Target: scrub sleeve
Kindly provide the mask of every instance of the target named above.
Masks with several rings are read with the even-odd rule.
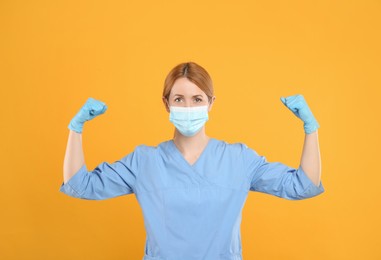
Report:
[[[137,146],[133,151],[119,160],[112,163],[107,162],[103,162],[97,165],[94,170],[88,171],[86,164],[81,167],[74,176],[71,177],[66,184],[62,183],[60,191],[72,197],[91,200],[101,200],[134,193],[134,187],[138,171],[140,146]]]
[[[280,162],[268,162],[265,156],[261,156],[255,151],[244,144],[240,143],[242,148],[242,157],[244,161],[244,166],[251,181],[250,186],[250,191],[260,192],[283,198],[290,200],[297,200],[310,198],[318,195],[324,192],[325,190],[321,181],[317,187],[306,174],[300,165],[297,169],[286,165]]]

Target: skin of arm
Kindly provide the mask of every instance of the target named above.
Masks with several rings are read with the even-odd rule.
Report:
[[[63,176],[64,180],[64,184],[66,184],[72,176],[74,176],[77,171],[85,164],[83,151],[82,144],[82,134],[78,133],[74,131],[70,130],[65,155],[63,169],[64,173]]]
[[[303,148],[300,165],[307,175],[316,186],[320,185],[321,175],[321,162],[318,137],[318,132],[317,130],[309,134],[305,134],[305,136]]]

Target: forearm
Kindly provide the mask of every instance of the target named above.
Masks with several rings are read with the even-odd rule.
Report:
[[[304,171],[314,184],[317,186],[320,184],[321,176],[321,162],[318,137],[318,132],[317,130],[309,134],[305,134],[304,142],[300,165]]]
[[[74,176],[77,171],[84,165],[84,157],[82,145],[82,134],[78,133],[74,131],[70,130],[66,150],[64,161],[64,175],[63,173],[64,183],[65,183],[73,176]]]

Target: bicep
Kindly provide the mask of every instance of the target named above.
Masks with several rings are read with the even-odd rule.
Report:
[[[304,199],[316,196],[325,191],[321,182],[318,187],[312,182],[301,167],[294,168],[280,162],[271,162],[267,161],[266,157],[260,155],[249,147],[245,146],[244,145],[242,158],[246,161],[244,162],[250,183],[250,191],[255,191],[264,193],[291,200],[297,200]]]
[[[134,193],[134,188],[139,167],[139,161],[137,149],[135,150],[119,160],[112,163],[106,162],[99,163],[93,170],[88,171],[86,165],[83,165],[75,175],[65,184],[61,185],[60,191],[70,196],[78,198],[94,200],[100,200]]]

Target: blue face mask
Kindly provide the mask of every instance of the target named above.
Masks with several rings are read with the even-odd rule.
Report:
[[[169,119],[175,126],[180,133],[186,136],[193,136],[200,131],[203,126],[209,118],[208,115],[208,106],[187,107],[183,107],[169,106],[170,110],[170,114]]]

